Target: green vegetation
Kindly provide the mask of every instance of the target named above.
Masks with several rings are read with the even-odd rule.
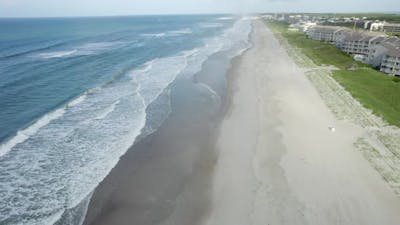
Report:
[[[354,17],[362,18],[365,17],[369,20],[377,20],[389,22],[394,23],[400,23],[400,14],[377,13],[376,13],[307,13],[304,15],[314,16],[318,16],[328,18],[335,17],[337,18]]]
[[[390,36],[395,36],[400,37],[400,32],[387,32],[386,34]]]
[[[279,33],[294,47],[298,48],[317,65],[333,65],[340,70],[333,71],[333,78],[337,81],[348,91],[366,107],[370,109],[377,115],[381,116],[390,124],[400,126],[400,78],[387,75],[375,70],[368,65],[356,61],[349,55],[343,52],[331,44],[326,43],[309,39],[305,34],[301,32],[289,31],[287,23],[272,21],[266,22],[272,30]]]

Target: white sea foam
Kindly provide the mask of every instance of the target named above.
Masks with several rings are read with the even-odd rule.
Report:
[[[231,17],[221,17],[217,18],[217,20],[232,20],[235,18]]]
[[[156,37],[158,38],[166,36],[166,33],[147,33],[145,34],[141,34],[141,36],[146,37]]]
[[[176,36],[181,35],[190,34],[194,32],[191,29],[187,28],[183,29],[170,31],[169,30],[168,35],[172,36]]]
[[[72,49],[74,50],[64,51],[60,51],[50,52],[42,53],[38,54],[39,57],[44,59],[59,58],[66,57],[70,56],[74,54],[79,50],[76,49]]]
[[[201,23],[198,25],[202,28],[218,28],[223,27],[223,24],[219,23]]]
[[[85,100],[87,96],[85,92],[84,94],[79,96],[71,101],[67,104],[67,107],[73,107],[77,105]]]
[[[63,116],[63,115],[66,111],[67,108],[73,107],[77,105],[85,100],[87,96],[86,93],[82,95],[81,95],[67,103],[65,107],[60,108],[54,111],[47,114],[39,119],[31,125],[26,128],[22,130],[18,131],[16,135],[4,143],[0,144],[0,157],[4,156],[6,154],[14,147],[19,144],[24,142],[25,141],[30,137],[35,134],[43,127],[50,123],[50,122]]]
[[[76,47],[76,48],[78,51],[77,55],[91,55],[100,53],[108,50],[117,48],[126,44],[125,42],[115,41],[113,42],[96,42],[86,43]]]
[[[78,49],[95,50],[101,50],[108,49],[117,45],[123,44],[123,42],[116,41],[114,42],[94,42],[86,43],[78,47]]]
[[[186,67],[187,63],[186,54],[182,52],[182,54],[175,56],[168,57],[155,59],[147,63],[145,69],[141,69],[132,71],[131,76],[139,85],[139,89],[138,91],[142,96],[144,100],[146,105],[148,105],[158,97],[166,87],[166,86],[170,84],[182,70]]]
[[[77,56],[94,55],[108,50],[117,48],[126,44],[128,44],[125,42],[115,41],[113,42],[94,42],[86,43],[72,47],[72,50],[56,51],[50,52],[46,52],[37,54],[38,57],[44,59],[63,58]],[[134,42],[136,43],[131,43],[138,46],[143,45],[143,43],[138,43]]]
[[[37,132],[40,129],[48,124],[52,121],[56,119],[61,117],[65,112],[65,108],[61,108],[47,114],[28,127],[22,130],[18,131],[16,135],[4,143],[0,145],[0,157],[1,157],[8,153],[12,148],[21,143],[22,143]]]
[[[96,119],[103,119],[108,115],[114,111],[116,107],[120,102],[120,100],[118,100],[116,101],[109,106],[109,107],[105,109],[103,113],[96,117]]]

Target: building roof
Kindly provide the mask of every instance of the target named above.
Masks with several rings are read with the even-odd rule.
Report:
[[[388,37],[386,36],[379,36],[377,37],[371,41],[381,43],[382,42]]]
[[[331,33],[341,30],[345,30],[349,28],[347,28],[336,26],[324,26],[318,25],[313,27],[312,28],[312,29],[317,31],[320,32],[327,33]]]
[[[363,35],[362,41],[369,41],[373,40],[374,41],[378,40],[378,38],[382,38],[383,39],[388,36],[383,33],[377,32],[362,32],[362,37]]]
[[[400,49],[388,49],[388,52],[387,50],[386,55],[393,57],[400,57]]]
[[[400,57],[400,39],[395,37],[390,37],[392,38],[389,38],[380,44],[385,48],[386,48],[386,55],[388,55],[394,57]]]
[[[400,27],[400,24],[396,24],[384,23],[384,27]]]
[[[378,32],[365,32],[353,31],[349,31],[344,34],[344,40],[347,41],[364,41],[368,42],[372,40],[375,41],[377,41],[381,39],[382,42],[386,36],[385,34]]]
[[[364,38],[364,37],[361,32],[347,32],[345,33],[344,34],[344,41],[358,41]]]
[[[385,43],[389,43],[394,46],[400,46],[400,38],[396,37],[389,37],[385,39],[384,42]]]

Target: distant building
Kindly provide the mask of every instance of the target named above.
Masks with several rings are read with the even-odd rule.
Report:
[[[275,17],[273,15],[267,14],[266,15],[262,15],[261,17],[268,20],[271,20]]]
[[[364,29],[369,30],[370,30],[372,22],[373,21],[365,21],[364,24]]]
[[[383,27],[383,31],[386,32],[400,32],[400,24],[394,24],[384,23]]]
[[[363,29],[365,26],[366,22],[362,20],[357,20],[359,21],[355,21],[355,27]]]
[[[303,32],[307,32],[310,28],[317,26],[317,23],[313,22],[304,22],[302,25],[302,30]]]
[[[370,31],[382,31],[383,29],[384,23],[382,22],[375,22],[371,24],[370,27]]]
[[[298,30],[299,31],[306,32],[311,28],[317,25],[316,23],[312,22],[298,22],[300,23],[292,24],[291,23],[290,28],[293,28]]]

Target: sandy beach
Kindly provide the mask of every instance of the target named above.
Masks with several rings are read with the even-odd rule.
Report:
[[[210,213],[205,221],[206,225],[229,224],[280,224],[330,224],[400,224],[400,201],[393,191],[356,148],[353,144],[363,131],[360,127],[345,121],[338,121],[330,111],[303,72],[292,60],[270,31],[261,21],[255,21],[252,39],[254,46],[244,54],[233,70],[234,88],[231,108],[222,123],[220,135],[217,141],[218,159],[213,177]],[[330,131],[329,126],[335,127],[335,132]]]

